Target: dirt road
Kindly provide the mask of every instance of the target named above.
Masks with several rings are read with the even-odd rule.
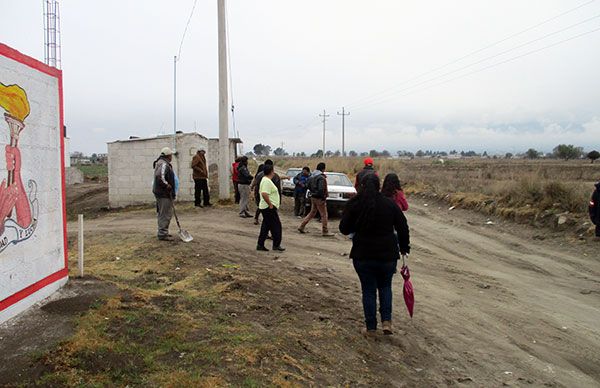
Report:
[[[390,385],[403,385],[400,381],[394,382],[394,370],[408,365],[412,380],[437,385],[473,384],[477,386],[534,385],[591,387],[600,385],[600,246],[579,245],[551,239],[540,241],[533,239],[535,232],[523,227],[499,223],[487,225],[484,217],[465,211],[448,211],[432,205],[427,207],[415,200],[407,216],[411,230],[412,250],[410,264],[416,295],[415,318],[410,321],[403,305],[400,276],[395,281],[394,298],[394,325],[401,330],[392,342],[376,342],[389,373]],[[320,237],[317,222],[308,225],[309,234],[301,235],[296,232],[298,219],[283,215],[285,254],[257,253],[255,249],[258,228],[250,220],[240,219],[235,211],[229,208],[195,209],[188,207],[181,210],[181,221],[199,243],[208,242],[219,247],[219,254],[246,252],[249,257],[265,260],[264,275],[285,272],[292,282],[306,285],[312,282],[316,291],[338,302],[341,317],[351,308],[357,318],[351,324],[360,330],[362,315],[358,282],[347,255],[351,241],[340,235],[330,239]],[[88,222],[85,227],[89,232],[155,233],[155,219],[148,210],[108,215]],[[337,221],[333,220],[330,230],[337,230]]]

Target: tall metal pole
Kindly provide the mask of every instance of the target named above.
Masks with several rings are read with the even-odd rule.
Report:
[[[344,157],[346,156],[345,149],[345,116],[347,116],[351,113],[345,113],[345,109],[346,108],[342,107],[342,113],[337,112],[337,114],[342,116],[342,156]]]
[[[177,56],[174,56],[174,88],[173,101],[174,105],[173,109],[173,150],[175,153],[176,149],[176,145],[177,125],[177,90],[177,71],[176,73],[177,65]]]
[[[218,35],[219,79],[219,161],[218,166],[219,188],[219,198],[225,200],[230,198],[229,167],[230,163],[229,152],[229,138],[228,115],[228,93],[227,58],[226,25],[225,0],[218,0]]]
[[[323,132],[322,149],[323,157],[325,157],[325,144],[326,126],[326,119],[331,115],[327,115],[326,112],[326,110],[324,109],[322,116],[321,114],[318,116],[322,117],[323,128]]]

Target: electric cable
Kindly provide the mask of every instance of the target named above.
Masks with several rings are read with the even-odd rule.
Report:
[[[584,7],[596,1],[597,0],[591,0],[552,17],[520,31],[512,34],[504,38],[478,49],[440,66],[417,75],[399,83],[394,86],[368,96],[356,100],[349,104],[343,105],[353,110],[356,106],[361,105],[365,102],[377,98],[380,94],[384,94],[401,86],[419,79],[425,76],[440,70],[457,63],[463,60],[513,38],[521,35],[575,11]]]
[[[539,52],[573,40],[590,34],[595,32],[600,31],[600,27],[581,33],[542,47],[507,59],[484,67],[461,75],[441,82],[426,86],[426,87],[411,91],[402,95],[393,97],[389,99],[379,102],[379,104],[385,103],[400,97],[402,97],[418,93],[465,77],[490,69]],[[354,108],[354,111],[363,109],[367,106],[360,108]]]
[[[594,16],[579,22],[540,37],[518,45],[506,50],[484,58],[453,70],[417,83],[413,85],[395,91],[379,97],[372,101],[357,105],[352,109],[355,110],[360,109],[384,101],[397,94],[417,87],[459,72],[466,69],[500,56],[540,41],[591,21],[600,17],[600,14]]]

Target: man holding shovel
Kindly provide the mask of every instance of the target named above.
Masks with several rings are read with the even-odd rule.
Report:
[[[173,202],[175,198],[175,175],[171,163],[173,151],[168,147],[164,147],[161,151],[159,158],[154,163],[154,175],[153,192],[155,196],[157,205],[158,232],[157,236],[159,240],[170,241],[174,240],[172,236],[168,233],[170,221],[173,215]]]

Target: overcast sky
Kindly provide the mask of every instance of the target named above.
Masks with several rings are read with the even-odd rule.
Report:
[[[572,143],[588,149],[600,147],[600,30],[563,43],[559,42],[600,28],[600,0],[465,0],[461,1],[335,0],[228,0],[235,123],[248,151],[257,141],[276,147],[283,142],[287,150],[313,152],[321,147],[322,126],[318,114],[327,109],[327,149],[341,149],[341,119],[336,113],[344,105],[350,112],[346,124],[346,150],[472,149],[491,152],[520,151],[532,147],[548,151],[561,142]],[[106,152],[106,141],[173,132],[173,61],[194,0],[105,0],[101,1],[61,0],[62,58],[64,75],[65,119],[71,139],[71,151]],[[217,47],[216,0],[198,0],[178,64],[178,130],[199,132],[210,137],[218,136]],[[0,41],[43,61],[43,17],[41,0],[1,0]],[[552,44],[558,45],[527,55]]]

